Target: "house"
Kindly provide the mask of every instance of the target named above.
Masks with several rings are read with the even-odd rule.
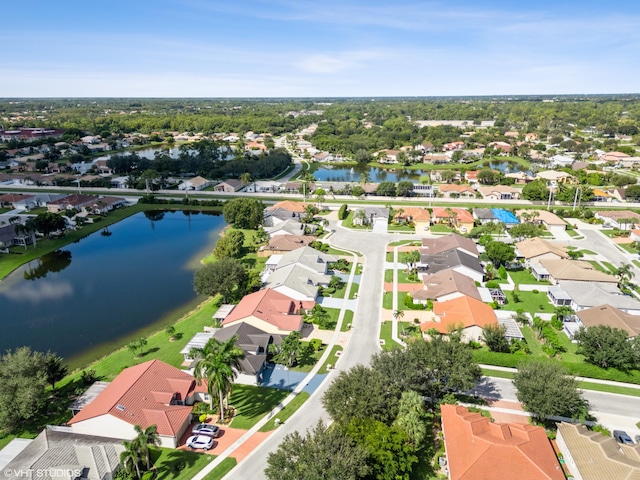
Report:
[[[152,360],[125,369],[97,396],[68,422],[74,433],[130,440],[137,436],[133,425],[140,425],[143,429],[155,424],[160,438],[160,445],[169,448],[175,448],[191,421],[191,405],[197,400],[209,400],[206,390],[206,385],[197,386],[193,376],[159,360]]]
[[[464,173],[464,179],[471,184],[472,183],[478,183],[478,173],[477,169],[472,171],[468,171]]]
[[[497,142],[490,142],[487,147],[492,147],[496,150],[498,150],[502,153],[504,154],[508,154],[511,152],[512,148],[511,144],[510,144],[506,142],[499,141],[495,141]]]
[[[640,477],[640,456],[635,445],[626,445],[618,443],[613,437],[604,435],[600,432],[589,430],[585,425],[565,423],[557,423],[557,430],[556,443],[562,455],[566,465],[575,478],[581,480],[621,479],[631,479]]]
[[[450,142],[443,145],[443,151],[452,151],[459,150],[463,148],[464,148],[464,142],[460,141],[453,141],[455,142]]]
[[[415,196],[422,196],[426,197],[431,198],[435,197],[435,186],[428,184],[422,184],[414,183],[413,185],[412,194]]]
[[[423,288],[411,292],[411,296],[414,302],[426,305],[428,300],[441,302],[460,297],[465,295],[480,301],[481,298],[475,283],[471,278],[452,269],[444,270],[432,275],[423,276]]]
[[[234,179],[228,179],[228,180],[221,182],[214,186],[214,191],[217,192],[234,193],[242,190],[245,186],[240,180]]]
[[[294,220],[301,223],[302,217],[307,214],[297,212],[293,212],[284,208],[278,208],[265,209],[263,220],[263,227],[267,228],[276,226],[288,220]]]
[[[559,232],[563,232],[566,230],[567,224],[563,219],[551,212],[546,210],[517,210],[515,215],[524,220],[526,215],[531,215],[531,222],[543,225],[553,234]]]
[[[454,329],[462,328],[461,339],[466,342],[473,341],[482,341],[482,329],[489,325],[498,325],[497,318],[492,308],[481,301],[466,295],[463,295],[453,299],[440,302],[435,302],[433,306],[434,320],[421,323],[420,327],[423,332],[427,332],[432,329],[436,330],[441,334],[450,334]]]
[[[434,254],[442,253],[452,249],[457,249],[462,251],[477,258],[479,256],[479,252],[475,243],[472,239],[460,235],[455,233],[444,236],[435,238],[423,238],[422,243],[422,247],[420,250],[421,255]]]
[[[484,270],[478,258],[460,249],[453,249],[434,254],[422,254],[419,262],[417,266],[419,272],[426,275],[432,275],[444,270],[451,269],[469,277],[478,282],[482,282],[484,275]]]
[[[554,305],[556,305],[555,299],[560,297],[558,286],[567,297],[571,299],[569,306],[576,312],[604,304],[614,307],[633,315],[640,315],[640,302],[634,297],[623,294],[615,284],[602,282],[590,282],[570,281],[560,281],[556,288],[549,288],[548,296]]]
[[[19,194],[8,193],[6,194],[0,195],[0,207],[4,207],[9,206],[14,209],[17,210],[27,211],[38,206],[37,199],[35,195],[25,194]]]
[[[539,172],[535,175],[535,179],[543,180],[548,183],[554,182],[557,184],[573,184],[578,182],[576,177],[568,173],[561,171],[549,170]]]
[[[400,152],[399,150],[383,150],[378,153],[377,159],[378,158],[379,163],[397,163]]]
[[[304,235],[307,230],[313,229],[313,225],[305,225],[294,219],[290,219],[277,224],[272,227],[266,227],[264,228],[270,239],[271,238],[281,235]]]
[[[528,264],[539,262],[540,260],[553,259],[568,259],[569,257],[565,247],[551,243],[539,237],[532,237],[516,243],[515,244],[517,256],[524,258]]]
[[[91,195],[73,194],[62,197],[58,200],[54,200],[47,203],[47,208],[50,213],[62,213],[70,210],[81,211],[91,207],[99,199],[95,196]]]
[[[105,214],[113,210],[127,205],[127,200],[121,197],[101,196],[93,203],[91,207],[92,213],[97,214],[95,215]]]
[[[72,432],[69,428],[48,426],[20,452],[6,464],[2,464],[3,472],[3,479],[14,480],[37,478],[48,480],[67,478],[76,478],[86,480],[113,480],[120,467],[119,456],[125,450],[121,440],[94,435],[80,435]]]
[[[211,183],[210,181],[200,176],[197,176],[190,179],[186,180],[179,184],[178,188],[181,190],[198,191],[202,190],[209,186]]]
[[[215,339],[223,343],[235,336],[238,336],[235,345],[243,351],[245,357],[239,360],[239,368],[234,384],[257,385],[261,382],[261,375],[267,365],[267,357],[269,345],[278,344],[283,340],[280,335],[269,333],[255,327],[249,323],[241,321],[224,328],[217,328],[205,327],[205,331],[197,333],[181,351],[185,359],[182,365],[191,369],[198,359],[190,357],[194,348],[203,348],[211,339]]]
[[[23,246],[25,247],[34,244],[35,240],[35,233],[29,233],[17,235],[16,232],[16,225],[12,224],[0,227],[0,253],[8,253],[8,248],[15,245]]]
[[[617,163],[624,160],[631,156],[621,152],[604,152],[599,156],[599,160],[612,163]]]
[[[529,174],[525,172],[512,172],[514,173],[509,173],[505,174],[506,179],[507,178],[512,178],[516,184],[525,184],[529,183],[534,180],[534,177]]]
[[[456,405],[446,404],[441,406],[442,425],[450,480],[496,480],[511,479],[544,480],[564,480],[565,476],[543,427],[528,424],[506,423],[493,423],[490,418],[485,417],[478,413],[472,413],[465,407]],[[615,478],[606,476],[599,478]]]
[[[520,199],[521,191],[513,187],[504,185],[497,185],[493,186],[489,186],[481,187],[477,190],[482,194],[483,198],[491,200],[515,200]]]
[[[328,264],[337,261],[337,257],[325,253],[308,246],[306,246],[287,253],[278,258],[277,263],[273,269],[274,271],[294,265],[298,265],[316,273],[327,274],[328,272]]]
[[[640,241],[640,229],[634,229],[630,231],[630,238],[631,240],[636,242]]]
[[[387,225],[390,213],[389,209],[382,207],[365,206],[354,209],[353,216],[353,225],[357,225],[361,226],[366,225],[374,225],[379,222]]]
[[[266,209],[268,211],[273,211],[278,209],[282,209],[294,213],[305,213],[308,204],[304,203],[287,200],[285,201],[281,201]]]
[[[491,208],[474,208],[472,212],[473,217],[481,224],[483,225],[487,223],[497,223],[499,220],[495,216]]]
[[[407,206],[398,210],[397,211],[394,216],[394,221],[398,223],[414,223],[415,232],[419,233],[429,229],[431,218],[429,211],[423,208]]]
[[[227,317],[222,322],[223,328],[229,326],[244,322],[268,333],[286,335],[293,331],[298,331],[302,330],[303,320],[302,314],[307,309],[313,308],[315,302],[308,302],[298,301],[288,296],[270,288],[265,288],[244,297]]]
[[[434,207],[432,210],[432,222],[434,223],[451,225],[462,232],[470,231],[474,226],[474,219],[471,213],[465,209],[461,208],[456,208]]]
[[[552,167],[571,167],[571,166],[575,160],[571,157],[563,155],[556,154],[549,158],[549,166]]]
[[[327,287],[331,279],[331,275],[315,272],[297,264],[293,264],[284,268],[280,268],[269,274],[264,283],[264,287],[272,289],[296,300],[303,302],[314,302],[318,296],[320,287]]]
[[[564,259],[542,259],[536,264],[532,266],[532,273],[536,276],[535,268],[539,265],[548,272],[548,280],[554,285],[563,280],[567,281],[590,282],[600,282],[617,284],[618,280],[613,276],[597,270],[589,263],[585,261]],[[539,281],[545,278],[538,278]]]
[[[423,163],[430,164],[442,164],[447,163],[451,160],[450,159],[447,155],[443,154],[425,154],[423,157]]]
[[[468,185],[442,184],[437,187],[442,196],[446,198],[476,198],[476,192],[473,188]]]
[[[269,256],[277,254],[282,254],[307,246],[317,239],[313,236],[299,235],[290,235],[287,234],[283,235],[275,236],[269,240],[267,245],[259,248],[258,256]]]
[[[605,225],[607,225],[624,230],[630,230],[634,228],[634,226],[640,224],[640,214],[637,213],[630,210],[613,210],[609,211],[595,211],[595,218],[603,220]]]
[[[615,328],[621,329],[627,332],[630,338],[634,338],[640,334],[640,315],[634,315],[630,314],[625,311],[608,304],[601,304],[594,307],[583,309],[577,312],[576,315],[581,325],[587,328],[595,326],[603,325]]]

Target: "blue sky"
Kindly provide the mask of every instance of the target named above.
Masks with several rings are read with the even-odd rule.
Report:
[[[198,97],[398,96],[599,93],[638,93],[640,89],[640,3],[636,0],[597,1],[541,0],[532,3],[519,0],[378,1],[334,0],[242,0],[228,1],[204,0],[54,1],[32,0],[28,6],[16,1],[3,4],[0,40],[4,46],[0,69],[0,97],[97,96]]]

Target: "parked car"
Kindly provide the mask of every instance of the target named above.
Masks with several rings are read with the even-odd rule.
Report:
[[[192,434],[197,435],[204,435],[209,436],[214,438],[219,435],[220,431],[219,427],[215,425],[211,425],[203,423],[199,423],[201,424],[195,425],[192,429]]]
[[[630,436],[625,432],[620,430],[614,430],[613,433],[614,438],[621,444],[634,445],[634,443]]]
[[[212,437],[204,435],[195,435],[187,438],[186,444],[189,448],[194,449],[201,449],[208,450],[213,447],[214,441]]]

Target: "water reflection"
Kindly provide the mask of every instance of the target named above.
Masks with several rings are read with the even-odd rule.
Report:
[[[46,277],[47,273],[51,272],[56,273],[61,271],[68,267],[71,264],[72,256],[71,252],[67,250],[58,250],[53,252],[48,253],[33,262],[29,262],[23,276],[27,280],[34,280]],[[38,265],[33,269],[33,263],[35,262]]]
[[[164,217],[166,212],[164,211],[157,211],[154,210],[150,211],[145,211],[144,214],[145,217],[150,220],[152,230],[155,230],[155,222],[158,222],[165,218]]]
[[[52,281],[44,280],[37,283],[35,287],[30,284],[21,284],[14,288],[6,290],[0,291],[1,294],[14,301],[29,302],[33,304],[37,304],[44,301],[58,300],[72,296],[74,292],[72,284],[66,281]]]

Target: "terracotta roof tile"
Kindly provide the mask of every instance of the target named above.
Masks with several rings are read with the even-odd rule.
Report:
[[[437,329],[440,333],[446,334],[450,332],[450,328],[455,328],[459,326],[466,328],[473,326],[485,327],[485,326],[498,323],[497,318],[492,308],[488,305],[476,299],[466,295],[442,302],[435,302],[433,308],[437,321],[421,323],[422,332],[433,328]]]

